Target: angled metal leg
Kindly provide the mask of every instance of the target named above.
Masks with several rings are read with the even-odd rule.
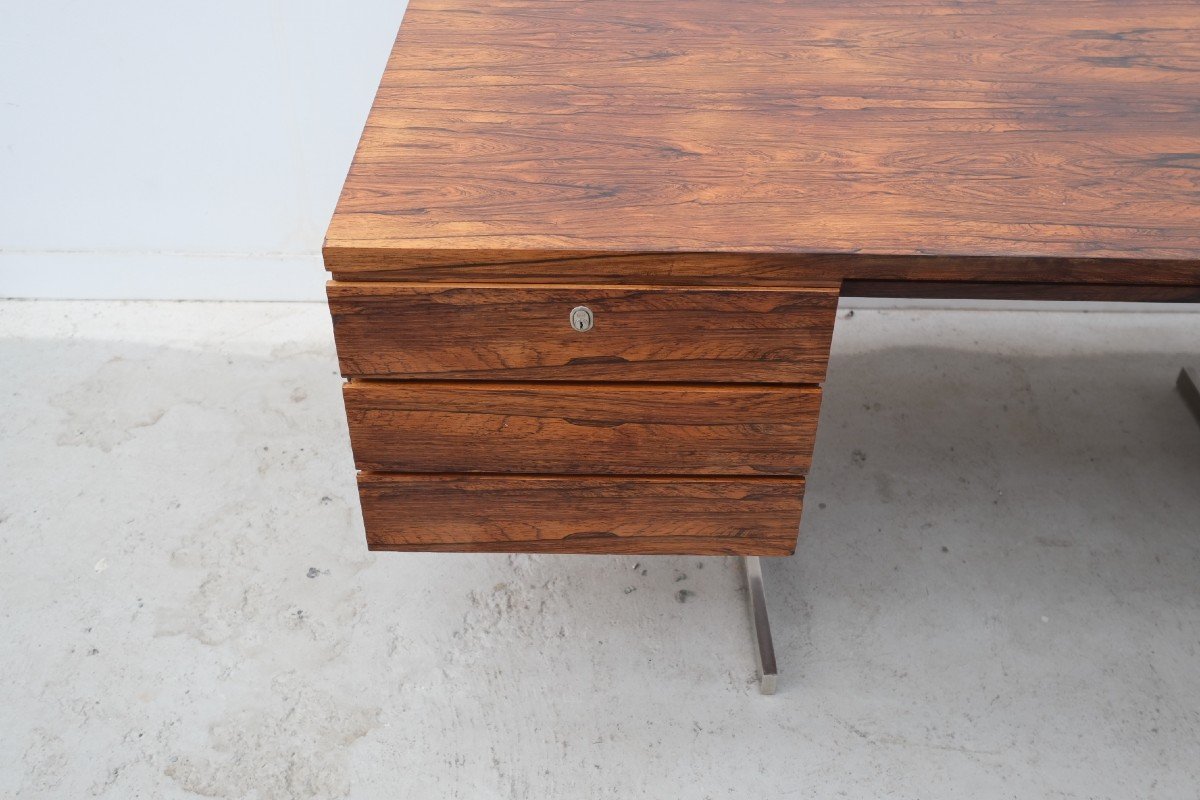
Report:
[[[1200,422],[1200,380],[1194,370],[1185,367],[1181,370],[1177,380],[1177,388],[1199,424]]]
[[[757,641],[757,656],[760,678],[760,692],[765,695],[775,694],[778,674],[775,655],[768,617],[760,557],[747,555],[744,559],[747,579],[750,611]]]

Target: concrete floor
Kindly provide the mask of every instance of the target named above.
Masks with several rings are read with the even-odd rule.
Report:
[[[0,398],[0,798],[388,798],[1193,798],[1200,795],[1200,430],[1171,387],[1180,364],[1200,364],[1200,314],[866,311],[840,316],[799,553],[765,565],[782,674],[778,696],[758,695],[742,576],[736,559],[368,554],[363,545],[327,315],[319,304],[0,303],[0,359],[6,379]]]

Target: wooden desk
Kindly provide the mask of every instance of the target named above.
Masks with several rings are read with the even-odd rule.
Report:
[[[1038,2],[681,0],[412,0],[328,232],[324,253],[350,427],[370,548],[404,550],[780,555],[793,552],[838,295],[1200,300],[1200,3],[1144,0]]]

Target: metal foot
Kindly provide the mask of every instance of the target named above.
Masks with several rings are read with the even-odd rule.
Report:
[[[1176,386],[1182,397],[1196,419],[1200,424],[1200,382],[1194,370],[1185,367],[1181,369]]]
[[[760,679],[760,692],[765,695],[775,694],[778,674],[775,655],[768,617],[760,557],[754,556],[745,556],[744,561],[747,579],[750,610],[757,643],[757,657]]]

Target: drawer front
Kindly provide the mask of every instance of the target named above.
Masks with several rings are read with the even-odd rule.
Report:
[[[673,386],[598,384],[443,383],[352,381],[345,386],[344,395],[356,464],[362,470],[406,472],[487,472],[567,474],[613,474],[804,475],[810,464],[820,402],[819,387],[764,386]]]
[[[363,473],[358,478],[369,547],[373,550],[419,551],[600,553],[607,554],[791,555],[795,548],[804,487],[803,479],[755,478],[639,478],[436,475],[386,475]]]
[[[342,373],[351,377],[489,380],[679,382],[818,383],[824,379],[837,302],[837,289],[727,289],[675,288],[422,286],[400,284],[331,282],[328,291]],[[591,328],[583,332],[573,327],[572,310],[582,305],[591,312]]]

